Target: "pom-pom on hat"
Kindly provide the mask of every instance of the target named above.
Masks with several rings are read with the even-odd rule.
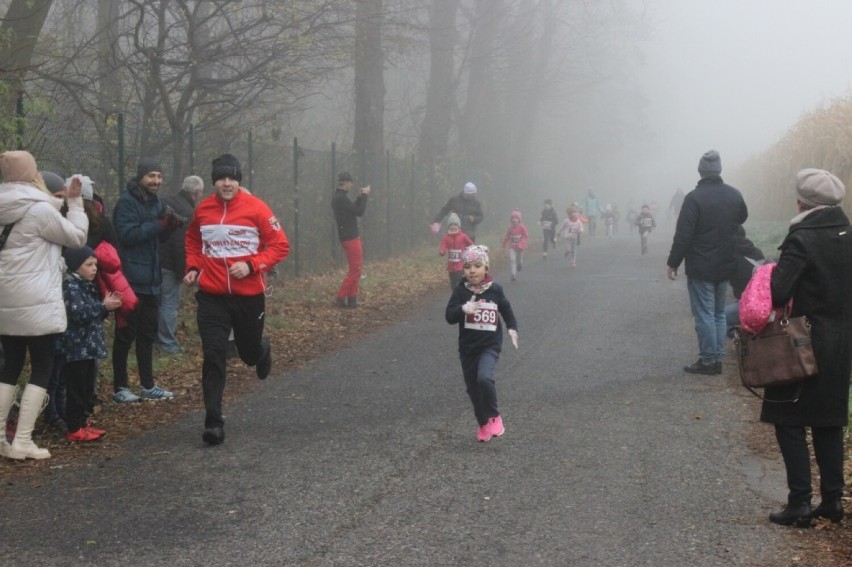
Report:
[[[136,181],[140,181],[148,174],[152,172],[158,172],[162,173],[163,170],[158,160],[152,158],[144,157],[139,160],[137,166]]]
[[[218,180],[227,177],[235,180],[239,182],[242,180],[241,169],[241,165],[238,159],[231,154],[227,153],[219,156],[212,161],[212,182],[214,183]]]
[[[0,172],[5,182],[17,182],[32,183],[35,179],[38,172],[37,166],[34,158],[29,152],[18,150],[16,151],[7,151],[0,154]]]
[[[698,172],[702,179],[708,177],[721,175],[722,168],[719,153],[715,150],[708,150],[701,158],[698,165]]]
[[[447,222],[448,226],[453,225],[460,226],[460,220],[459,216],[455,213],[450,213],[447,218]]]
[[[825,170],[812,168],[807,168],[799,171],[796,177],[796,195],[798,200],[806,205],[813,207],[822,205],[829,206],[838,205],[845,195],[845,186],[836,176]]]
[[[484,245],[471,245],[464,250],[462,254],[462,263],[465,264],[480,261],[487,267],[489,266],[488,247]]]
[[[55,195],[55,194],[65,189],[65,180],[59,175],[50,171],[43,171],[41,175],[49,192]]]
[[[94,183],[89,176],[79,174],[75,174],[65,180],[64,183],[66,187],[70,187],[71,182],[75,177],[79,177],[81,181],[81,194],[84,200],[93,200],[93,187]]]
[[[74,272],[89,258],[95,255],[94,251],[89,246],[84,246],[81,248],[66,248],[62,254],[69,272]]]
[[[463,193],[466,194],[476,194],[477,192],[477,187],[474,183],[470,182],[467,182],[464,186]]]

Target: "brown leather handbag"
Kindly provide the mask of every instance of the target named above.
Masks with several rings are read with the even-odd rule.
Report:
[[[797,402],[801,393],[801,382],[817,375],[818,371],[811,338],[811,324],[805,316],[791,317],[786,314],[768,323],[759,334],[750,334],[738,328],[734,338],[740,376],[743,386],[761,399],[771,402]],[[798,391],[794,399],[786,400],[771,400],[756,392],[754,388],[762,388],[786,385],[800,383]]]

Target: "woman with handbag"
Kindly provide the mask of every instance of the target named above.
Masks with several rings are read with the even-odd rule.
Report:
[[[841,498],[844,487],[844,454],[843,432],[849,418],[849,392],[852,367],[852,228],[846,215],[838,205],[845,194],[844,184],[829,172],[818,169],[805,169],[798,172],[796,180],[796,194],[799,213],[791,221],[789,231],[780,248],[781,254],[771,277],[772,302],[775,307],[783,307],[792,299],[792,316],[806,315],[811,324],[812,342],[819,374],[797,385],[766,387],[760,420],[774,425],[776,436],[786,469],[788,489],[788,503],[784,510],[770,514],[769,521],[783,525],[810,526],[812,518],[827,518],[838,524],[844,515]],[[816,461],[819,468],[821,502],[815,509],[811,508],[812,488],[809,452],[806,437],[806,428],[810,428]],[[802,391],[795,402],[796,391],[799,387]]]

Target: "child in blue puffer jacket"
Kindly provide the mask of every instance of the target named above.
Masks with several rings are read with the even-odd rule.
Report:
[[[95,371],[96,360],[107,356],[103,322],[109,313],[121,306],[121,293],[111,292],[102,300],[97,286],[94,282],[97,272],[97,258],[91,248],[85,246],[79,249],[66,249],[63,253],[67,269],[63,279],[63,294],[68,324],[62,339],[62,347],[64,352],[66,385],[66,409],[67,439],[72,442],[93,441],[104,435],[105,431],[87,425],[86,410],[92,403],[92,389],[88,387],[89,378]]]

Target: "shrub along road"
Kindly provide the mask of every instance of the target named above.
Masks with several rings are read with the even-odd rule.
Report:
[[[689,376],[680,369],[697,357],[684,277],[673,283],[665,278],[664,259],[670,240],[665,234],[652,234],[649,255],[640,257],[638,235],[624,233],[611,240],[584,238],[576,270],[569,268],[559,251],[545,262],[532,250],[517,283],[498,272],[520,321],[520,350],[505,349],[498,367],[498,393],[507,431],[502,438],[484,444],[474,441],[475,426],[456,354],[456,329],[443,321],[445,294],[400,311],[396,322],[300,369],[275,374],[248,395],[227,405],[225,445],[202,446],[199,411],[131,440],[119,455],[52,472],[42,483],[20,483],[3,491],[0,548],[4,562],[32,565],[641,565],[820,565],[811,535],[769,524],[765,517],[785,500],[783,471],[767,427],[756,425],[757,403],[737,386],[729,363],[726,376]]]

